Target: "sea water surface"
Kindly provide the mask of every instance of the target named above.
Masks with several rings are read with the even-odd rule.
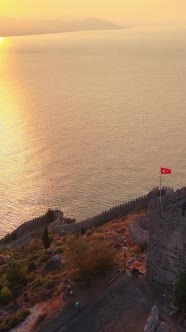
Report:
[[[163,176],[163,184],[177,188],[186,185],[186,124],[185,120],[186,106],[186,56],[185,29],[158,28],[130,29],[114,31],[81,32],[7,38],[0,43],[0,237],[12,230],[21,223],[46,212],[49,207],[62,209],[67,216],[75,217],[79,220],[93,215],[113,206],[147,193],[151,188],[159,185],[159,166],[171,168],[173,174]]]

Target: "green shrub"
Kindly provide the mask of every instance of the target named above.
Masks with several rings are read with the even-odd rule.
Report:
[[[22,258],[23,257],[23,253],[22,253],[18,251],[12,253],[12,257],[11,258],[15,260],[18,260]]]
[[[10,287],[13,287],[19,285],[26,285],[27,281],[27,270],[26,266],[23,265],[23,263],[20,263],[15,261],[11,261],[6,271],[7,280],[8,280]]]
[[[45,284],[45,286],[44,284],[45,289],[53,289],[56,285],[56,280],[48,280]]]
[[[63,253],[64,250],[61,248],[57,248],[55,251],[56,254],[59,254]]]
[[[21,321],[23,321],[27,318],[26,317],[30,315],[30,311],[28,309],[24,309],[20,311],[17,316]]]
[[[4,332],[7,331],[11,331],[9,330],[15,327],[25,320],[25,319],[30,313],[30,311],[26,309],[24,309],[17,314],[13,314],[1,320],[0,325],[0,331]]]
[[[80,280],[81,284],[86,285],[92,276],[99,274],[102,274],[108,271],[115,263],[115,255],[114,251],[110,248],[105,240],[99,241],[101,240],[93,239],[90,244],[86,239],[80,238],[72,237],[68,239],[67,245],[68,247],[66,262],[67,261],[71,268],[75,269],[75,277]]]
[[[12,293],[7,286],[3,286],[0,293],[0,303],[4,305],[9,303],[11,301],[12,297]]]
[[[36,264],[34,263],[36,262],[30,262],[28,265],[28,272],[32,272],[36,270],[37,268]]]
[[[3,286],[8,286],[6,287],[10,286],[8,284],[6,273],[5,273],[1,275],[0,276],[0,292],[2,290]]]
[[[50,257],[51,256],[46,253],[43,253],[43,255],[42,253],[38,259],[38,263],[40,263],[38,264],[45,263],[49,260]]]
[[[11,250],[6,247],[3,248],[1,248],[0,253],[0,254],[4,256],[5,255],[11,255],[12,250]]]
[[[43,282],[39,279],[35,279],[30,285],[32,290],[38,288],[40,288],[43,284]]]
[[[34,252],[28,256],[29,261],[33,261],[37,260],[40,256],[38,252]]]
[[[9,327],[7,323],[5,321],[1,321],[3,322],[0,322],[0,331],[4,332],[9,331]]]
[[[176,283],[175,296],[176,303],[180,306],[182,307],[180,308],[186,309],[186,273],[182,273],[179,277]]]

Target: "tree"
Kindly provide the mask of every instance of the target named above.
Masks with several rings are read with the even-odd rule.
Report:
[[[47,222],[50,223],[54,221],[55,219],[55,215],[53,210],[49,209],[48,210],[46,214]]]
[[[85,226],[82,226],[80,231],[81,235],[84,235],[86,233],[86,229]]]
[[[45,249],[48,249],[50,246],[51,242],[48,235],[48,229],[47,226],[44,230],[42,240],[43,238],[43,245]]]

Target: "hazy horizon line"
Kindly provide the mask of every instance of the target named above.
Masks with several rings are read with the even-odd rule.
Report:
[[[2,20],[0,16],[0,36],[6,37],[17,36],[33,35],[44,34],[61,33],[66,32],[85,31],[94,30],[110,30],[123,29],[124,27],[107,20],[102,19],[95,17],[83,18],[85,19],[70,21],[65,21],[61,19],[56,20],[54,19],[36,19],[34,20],[30,19],[29,21],[24,19],[5,18]]]
[[[135,28],[157,27],[174,26],[179,26],[186,25],[186,22],[184,21],[179,22],[175,21],[143,23],[140,24],[136,22],[124,25],[124,23],[114,23],[117,21],[111,21],[97,17],[85,17],[81,19],[71,20],[63,20],[63,18],[51,19],[46,18],[44,19],[34,18],[26,19],[11,17],[0,17],[0,37],[16,37],[36,35],[40,35],[78,32],[83,31],[92,31],[115,30],[121,30]]]

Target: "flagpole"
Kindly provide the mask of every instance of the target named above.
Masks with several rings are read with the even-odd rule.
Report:
[[[160,205],[161,203],[161,196],[162,182],[162,178],[161,167],[160,169],[160,187],[159,185],[160,193]]]
[[[160,193],[160,203],[161,205],[162,197],[162,175],[171,174],[172,172],[173,171],[169,168],[160,167],[160,187],[159,185]]]

